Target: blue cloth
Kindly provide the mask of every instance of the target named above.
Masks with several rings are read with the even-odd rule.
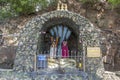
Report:
[[[46,55],[38,55],[38,59],[39,61],[42,60],[46,60]]]

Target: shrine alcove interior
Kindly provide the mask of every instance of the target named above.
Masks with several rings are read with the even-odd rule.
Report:
[[[78,49],[79,33],[78,35],[79,30],[77,26],[72,20],[65,18],[53,18],[49,20],[45,23],[44,24],[41,30],[40,31],[39,39],[38,44],[38,54],[49,54],[50,47],[51,43],[51,37],[55,40],[57,38],[58,38],[58,42],[60,46],[62,43],[62,41],[66,40],[68,44],[69,52],[70,54],[69,55],[72,56],[74,55],[75,56],[78,50],[76,49]],[[74,54],[71,54],[73,51],[74,51]]]

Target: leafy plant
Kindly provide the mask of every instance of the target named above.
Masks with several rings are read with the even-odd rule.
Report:
[[[100,1],[98,0],[78,0],[84,3],[91,2],[89,3],[94,3]]]
[[[38,12],[40,10],[41,10],[47,7],[48,6],[50,5],[48,4],[52,4],[57,0],[0,0],[0,19],[3,18],[5,18],[9,16],[23,15],[27,15],[33,13],[37,12],[36,11],[36,8]],[[39,9],[37,9],[38,7]]]
[[[25,14],[30,14],[35,12],[36,8],[36,7],[39,3],[39,6],[43,8],[47,6],[47,0],[10,0],[9,2],[11,5],[10,6],[12,10],[16,13],[21,15],[22,13],[22,15]]]
[[[109,4],[110,2],[112,6],[112,8],[114,8],[120,5],[120,0],[108,0]]]

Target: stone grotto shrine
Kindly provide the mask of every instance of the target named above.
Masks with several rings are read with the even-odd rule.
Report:
[[[104,80],[104,76],[105,76],[103,64],[102,59],[100,41],[102,38],[100,35],[100,29],[94,27],[92,23],[88,20],[80,15],[69,11],[60,10],[56,10],[56,11],[49,12],[35,17],[27,23],[23,29],[20,33],[19,38],[19,43],[17,49],[13,67],[13,69],[9,70],[0,71],[0,78],[1,80],[1,75],[3,80],[54,80],[89,80]],[[60,46],[62,46],[64,41],[67,42],[68,50],[68,55],[63,55],[61,50],[64,48]],[[50,53],[50,49],[52,42],[55,42],[56,48],[56,53],[52,56]]]

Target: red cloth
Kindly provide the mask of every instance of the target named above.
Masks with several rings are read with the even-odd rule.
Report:
[[[62,58],[65,58],[69,57],[68,48],[67,44],[64,45],[63,43],[62,48]]]

